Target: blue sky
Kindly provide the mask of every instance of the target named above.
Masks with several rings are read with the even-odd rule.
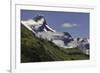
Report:
[[[90,18],[89,13],[84,13],[80,12],[82,13],[78,12],[62,12],[48,11],[39,11],[35,10],[37,11],[31,10],[21,10],[21,20],[25,20],[30,19],[35,17],[33,16],[40,15],[44,16],[49,26],[57,31],[62,32],[68,32],[74,37],[85,37],[89,38],[89,16]]]

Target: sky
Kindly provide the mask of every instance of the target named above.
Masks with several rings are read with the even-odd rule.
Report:
[[[70,33],[73,37],[80,37],[89,38],[89,22],[90,14],[89,13],[75,12],[62,12],[50,11],[46,11],[32,10],[21,10],[21,20],[26,20],[31,19],[38,15],[44,16],[46,20],[48,25],[55,30],[59,32],[66,32]]]

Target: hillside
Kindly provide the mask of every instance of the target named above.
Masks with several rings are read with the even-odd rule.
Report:
[[[50,41],[41,39],[36,37],[34,34],[21,24],[21,61],[22,63],[31,62],[38,62],[53,61],[57,61],[72,60],[82,60],[89,59],[89,55],[86,55],[81,52],[78,48],[71,48],[67,49],[61,48],[57,46],[53,43]]]

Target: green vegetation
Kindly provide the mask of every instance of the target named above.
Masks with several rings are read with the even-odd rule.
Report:
[[[25,27],[21,24],[21,61],[22,63],[33,62],[43,62],[47,61],[45,62],[50,61],[57,61],[72,60],[82,60],[89,59],[89,55],[86,55],[81,52],[78,48],[71,48],[67,49],[61,48],[57,46],[50,41],[38,38],[30,31]]]

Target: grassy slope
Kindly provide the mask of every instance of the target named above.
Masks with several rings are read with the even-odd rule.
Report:
[[[76,60],[89,59],[89,56],[84,54],[77,48],[67,49],[61,48],[52,43],[52,42],[38,38],[30,31],[22,25],[21,26],[21,60],[22,64],[24,62],[37,62],[52,61],[56,61],[71,60]]]

